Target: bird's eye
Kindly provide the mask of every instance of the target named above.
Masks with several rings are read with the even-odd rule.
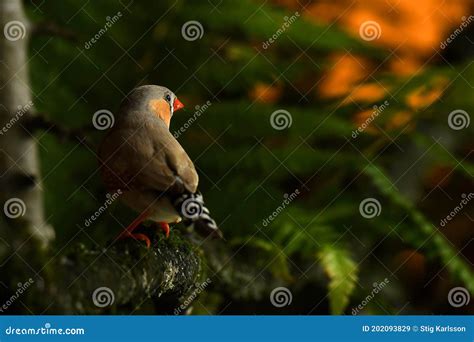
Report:
[[[165,96],[165,100],[169,102],[171,102],[171,97],[169,94]]]

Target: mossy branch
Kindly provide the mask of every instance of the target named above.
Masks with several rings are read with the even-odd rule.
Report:
[[[54,286],[50,290],[51,297],[41,304],[47,308],[47,313],[55,314],[62,313],[73,314],[130,313],[135,312],[147,303],[154,302],[154,307],[149,313],[162,313],[173,311],[171,305],[178,305],[182,297],[189,292],[194,285],[202,276],[199,252],[177,231],[169,239],[155,237],[151,248],[147,249],[144,243],[131,239],[121,240],[104,249],[88,249],[83,245],[79,245],[67,255],[57,260],[49,269],[54,271]]]

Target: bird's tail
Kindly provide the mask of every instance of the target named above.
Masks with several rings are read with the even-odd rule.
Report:
[[[197,232],[205,237],[210,236],[221,238],[223,238],[222,232],[210,215],[209,209],[205,206],[202,194],[199,192],[194,193],[185,193],[176,199],[174,203],[175,207],[183,218],[184,225],[192,225]]]

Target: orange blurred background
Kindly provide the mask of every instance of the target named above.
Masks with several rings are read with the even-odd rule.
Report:
[[[367,22],[375,22],[380,30],[376,38],[366,42],[389,50],[389,56],[380,64],[375,64],[371,61],[350,51],[331,55],[331,64],[319,80],[310,80],[315,83],[313,96],[325,99],[341,99],[342,103],[374,103],[390,96],[390,86],[378,80],[377,75],[386,72],[408,78],[422,71],[430,63],[442,58],[440,44],[466,19],[465,15],[473,4],[471,0],[452,0],[448,1],[430,0],[349,0],[317,0],[305,4],[298,0],[275,0],[274,3],[300,13],[307,19],[322,24],[335,25],[361,40],[360,27]],[[406,105],[414,111],[428,107],[441,97],[444,91],[449,85],[449,80],[441,77],[434,77],[426,84],[411,92],[405,99]],[[251,98],[259,102],[274,103],[279,99],[282,92],[279,85],[257,84],[250,94]],[[413,112],[403,111],[394,115],[389,124],[384,128],[388,130],[404,126],[411,118]],[[364,109],[354,115],[353,120],[356,128],[372,114],[372,109]],[[376,133],[375,129],[369,127],[367,133]]]

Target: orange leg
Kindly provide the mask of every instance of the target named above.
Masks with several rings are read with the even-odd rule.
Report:
[[[160,228],[164,231],[166,238],[168,238],[170,233],[170,228],[168,224],[169,223],[162,222],[160,222],[158,223]]]
[[[131,237],[137,240],[145,241],[148,249],[151,245],[151,242],[149,238],[144,234],[136,233],[135,235],[133,232],[140,224],[148,218],[150,214],[150,210],[146,210],[140,214],[119,236],[119,240],[120,239]]]
[[[125,233],[118,238],[122,239],[128,237],[135,239],[135,240],[144,241],[148,249],[151,245],[151,242],[149,238],[144,234],[138,233],[132,234],[134,233]]]

